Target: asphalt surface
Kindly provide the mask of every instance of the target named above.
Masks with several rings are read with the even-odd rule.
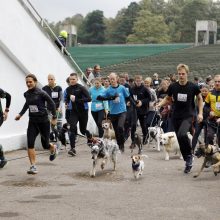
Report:
[[[95,178],[91,178],[89,174],[92,164],[90,149],[84,143],[85,139],[81,138],[78,144],[76,157],[72,157],[68,156],[66,151],[62,150],[54,162],[49,161],[49,153],[41,151],[36,153],[44,153],[37,156],[37,166],[39,173],[36,175],[30,175],[26,174],[29,164],[28,158],[24,158],[10,161],[7,166],[0,170],[0,203],[0,219],[19,219],[17,220],[36,219],[62,219],[99,219],[118,219],[122,220],[126,219],[145,219],[154,220],[158,219],[169,220],[173,219],[183,220],[187,219],[214,220],[220,220],[220,175],[214,176],[211,168],[206,169],[197,179],[193,178],[193,174],[201,167],[202,159],[195,159],[193,168],[191,174],[183,174],[184,162],[174,155],[171,155],[170,161],[165,161],[163,151],[159,152],[152,148],[153,144],[148,147],[144,146],[143,154],[147,154],[149,158],[145,160],[145,169],[143,175],[137,180],[134,179],[131,167],[131,154],[127,142],[125,152],[126,153],[118,155],[117,171],[113,172],[111,163],[108,163],[105,170],[101,172],[100,165]],[[27,155],[26,150],[20,150],[5,154],[9,160],[18,157],[23,157]]]

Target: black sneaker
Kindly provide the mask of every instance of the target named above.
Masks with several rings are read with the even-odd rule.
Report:
[[[51,154],[50,152],[49,160],[51,161],[55,160],[56,157],[58,153],[57,147],[58,146],[54,145],[54,150]]]
[[[192,166],[186,166],[184,170],[184,173],[188,174],[189,173],[190,173]]]
[[[7,164],[7,160],[5,158],[4,160],[0,160],[0,168],[2,168]]]
[[[124,154],[124,145],[120,145],[119,148],[122,154],[123,152]]]
[[[72,156],[76,156],[76,152],[75,148],[71,148],[68,152],[68,154]]]

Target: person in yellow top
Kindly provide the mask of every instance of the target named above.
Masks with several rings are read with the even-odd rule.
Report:
[[[211,91],[210,91],[205,100],[205,106],[210,108],[210,111],[207,126],[207,133],[206,144],[214,144],[214,137],[215,133],[217,136],[217,142],[220,147],[220,126],[219,128],[220,120],[220,75],[215,75],[214,78],[214,89]]]

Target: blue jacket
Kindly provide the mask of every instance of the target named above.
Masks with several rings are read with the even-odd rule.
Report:
[[[102,86],[97,89],[94,85],[93,87],[90,88],[89,91],[91,98],[92,98],[91,111],[96,112],[104,109],[107,110],[108,110],[108,102],[106,101],[101,101],[97,100],[97,96],[101,95],[102,97],[106,89]]]
[[[129,93],[129,92],[124,86],[120,85],[116,86],[118,87],[113,87],[111,86],[107,89],[104,92],[103,96],[105,97],[109,97],[117,95],[119,96],[113,100],[110,100],[109,102],[109,106],[110,114],[115,115],[115,114],[119,114],[127,111],[126,108],[126,98],[128,98],[130,94]]]

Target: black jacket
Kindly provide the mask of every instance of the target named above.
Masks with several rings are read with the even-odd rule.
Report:
[[[142,102],[142,106],[140,107],[135,108],[137,109],[137,114],[141,114],[142,115],[147,113],[149,108],[149,103],[151,100],[151,95],[149,90],[143,85],[139,86],[139,87],[135,85],[131,88],[130,92],[131,90],[131,97],[135,100],[133,101],[137,101],[135,99],[136,97],[134,96],[137,96],[137,100],[140,100]]]
[[[91,97],[90,97],[89,93],[85,87],[80,84],[77,84],[73,86],[72,85],[67,88],[66,91],[66,98],[65,103],[67,104],[71,101],[72,103],[72,111],[77,112],[81,112],[87,110],[88,110],[87,103],[91,101]],[[75,97],[75,101],[73,102],[70,99],[70,95],[74,95]]]
[[[49,107],[54,118],[56,118],[56,111],[55,104],[49,95],[44,91],[38,88],[34,88],[29,90],[24,93],[24,98],[25,96],[26,101],[23,107],[23,108],[19,114],[22,116],[27,110],[28,108],[29,110],[29,117],[30,121],[37,122],[44,122],[48,120],[48,113],[46,105],[46,102],[48,107]]]

